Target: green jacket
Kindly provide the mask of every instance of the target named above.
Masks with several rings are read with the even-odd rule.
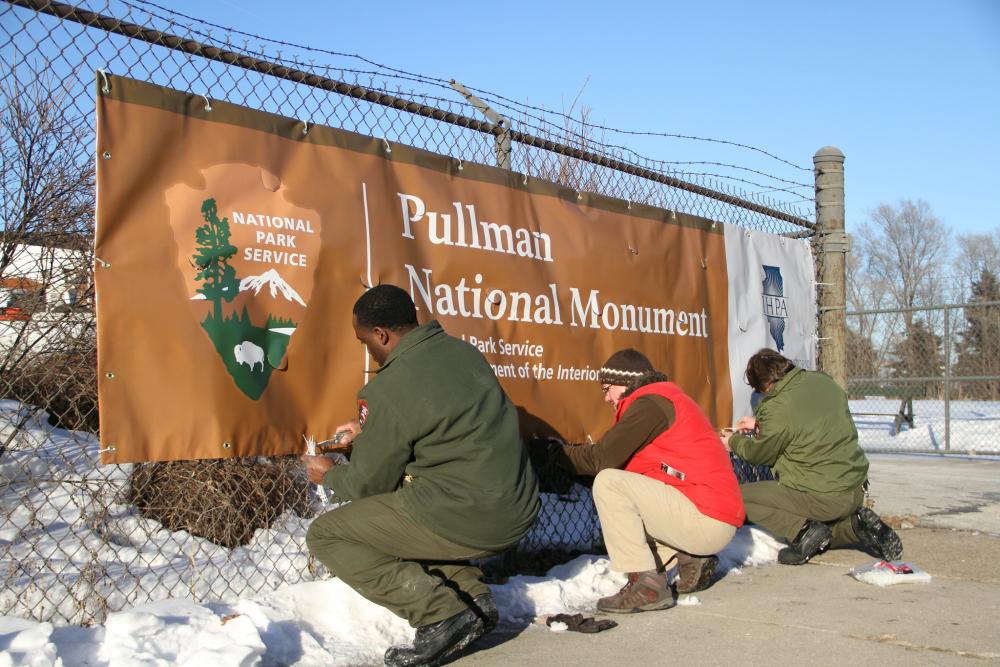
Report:
[[[435,320],[408,331],[389,355],[384,365],[359,393],[359,408],[363,418],[362,431],[355,440],[350,464],[332,468],[323,479],[339,500],[353,500],[396,491],[407,511],[438,535],[464,546],[497,551],[512,545],[528,531],[539,511],[538,485],[519,434],[517,413],[482,354],[465,341],[447,335]]]
[[[732,451],[753,465],[771,465],[781,485],[798,490],[825,493],[846,493],[854,490],[866,480],[869,463],[859,445],[857,431],[850,413],[846,394],[827,374],[795,368],[770,388],[755,410],[759,433],[754,439],[735,433],[729,441]]]

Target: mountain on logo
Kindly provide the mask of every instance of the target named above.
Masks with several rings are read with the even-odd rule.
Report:
[[[252,290],[255,297],[265,285],[269,287],[271,297],[276,299],[279,292],[287,300],[295,302],[305,307],[306,305],[297,292],[280,276],[276,270],[273,268],[258,276],[249,276],[240,280],[239,287],[240,292]]]

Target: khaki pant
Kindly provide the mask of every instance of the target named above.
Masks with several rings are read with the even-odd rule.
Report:
[[[365,598],[408,620],[412,627],[418,627],[448,618],[468,609],[474,597],[489,592],[489,588],[481,581],[482,571],[467,560],[493,555],[494,552],[459,545],[435,534],[404,510],[395,493],[366,497],[315,518],[305,539],[310,552],[334,574]]]
[[[615,469],[604,469],[596,476],[593,487],[593,494],[610,559],[612,569],[622,572],[639,572],[668,567],[678,551],[696,555],[711,555],[723,549],[732,539],[737,527],[703,515],[687,497],[674,487],[644,475]]]
[[[821,493],[796,490],[783,486],[778,481],[766,481],[740,485],[748,520],[760,526],[776,536],[792,542],[809,519],[828,523],[832,530],[831,547],[857,543],[858,539],[851,524],[851,517],[862,505],[864,494],[862,487],[846,493]]]

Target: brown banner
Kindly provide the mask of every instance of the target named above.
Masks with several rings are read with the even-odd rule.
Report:
[[[722,226],[703,219],[585,194],[495,168],[466,163],[373,138],[262,113],[126,79],[111,77],[111,93],[98,92],[98,185],[97,270],[101,437],[105,463],[298,453],[306,436],[328,439],[336,425],[354,417],[356,393],[371,366],[351,329],[351,306],[367,284],[393,282],[412,293],[421,322],[433,318],[483,351],[523,416],[524,431],[557,434],[569,440],[597,439],[612,422],[612,410],[603,405],[595,370],[615,349],[637,347],[693,396],[717,424],[729,424],[732,401],[727,353],[727,270]]]

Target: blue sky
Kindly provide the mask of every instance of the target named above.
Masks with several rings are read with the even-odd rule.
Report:
[[[1000,0],[788,2],[536,2],[472,3],[358,2],[270,3],[259,0],[178,0],[168,6],[207,21],[300,44],[356,54],[390,66],[464,83],[520,101],[566,111],[579,93],[577,105],[589,107],[591,121],[621,129],[657,131],[724,139],[756,146],[808,168],[815,150],[831,143],[847,154],[847,229],[854,229],[875,205],[922,197],[957,234],[1000,229],[994,168],[1000,148]],[[753,153],[682,140],[636,139],[629,144],[648,157],[666,160],[716,160],[733,162],[795,180],[812,181],[811,172],[797,171]]]

